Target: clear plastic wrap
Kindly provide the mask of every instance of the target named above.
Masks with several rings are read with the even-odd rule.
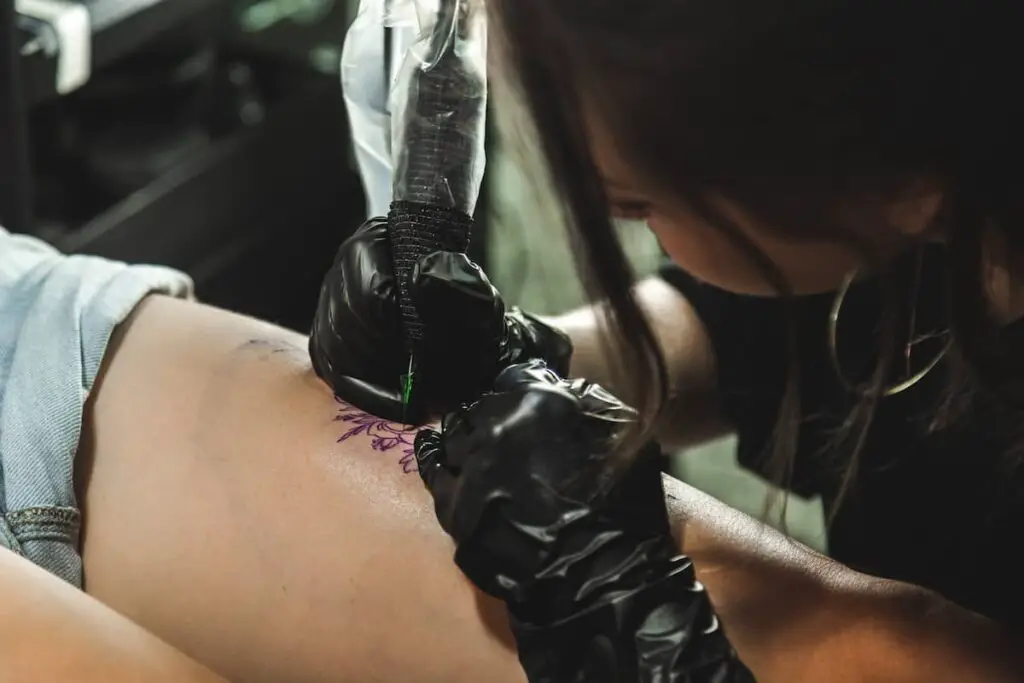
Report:
[[[417,39],[407,50],[391,93],[390,106],[392,131],[393,199],[433,207],[453,209],[472,217],[479,193],[485,163],[484,142],[487,91],[486,68],[486,11],[479,0],[393,0],[385,10],[385,24],[401,30],[415,23]]]
[[[404,21],[395,26],[385,0],[360,0],[357,13],[346,35],[340,66],[342,90],[349,120],[355,160],[363,183],[367,202],[367,218],[387,215],[392,199],[392,172],[390,94],[408,47],[416,40],[417,30],[414,21]],[[391,28],[390,46],[385,38],[385,27]]]

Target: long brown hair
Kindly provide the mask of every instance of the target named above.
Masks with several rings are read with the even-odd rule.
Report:
[[[835,240],[856,246],[870,264],[877,261],[867,235],[884,220],[882,208],[926,178],[939,180],[944,192],[943,227],[950,251],[951,328],[958,355],[981,382],[1018,408],[1024,405],[1024,354],[1012,355],[1000,345],[986,290],[982,235],[997,233],[1015,264],[1024,253],[1024,209],[1017,197],[1024,179],[1024,106],[1018,94],[1024,47],[1017,35],[1024,26],[1024,6],[1014,0],[489,0],[499,58],[521,93],[557,192],[564,203],[582,277],[594,299],[607,301],[642,408],[650,417],[665,400],[667,381],[655,338],[630,293],[633,277],[609,219],[606,196],[589,150],[582,108],[605,125],[638,173],[687,202],[696,213],[723,232],[788,303],[793,293],[780,269],[717,210],[710,196],[726,197],[790,240]],[[777,480],[784,485],[792,466],[800,420],[795,325],[791,321],[787,381],[771,460]],[[848,457],[842,492],[855,480],[857,458],[883,390],[893,349],[887,347],[844,431]]]

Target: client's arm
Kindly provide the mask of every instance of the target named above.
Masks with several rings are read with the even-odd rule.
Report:
[[[80,454],[78,480],[85,511],[85,590],[235,681],[400,681],[404,683],[519,682],[524,680],[507,640],[503,607],[475,593],[452,563],[452,547],[435,520],[430,501],[409,461],[412,435],[336,401],[308,368],[304,339],[277,327],[196,304],[154,297],[142,305],[116,338],[90,403]],[[674,521],[736,646],[761,683],[801,681],[943,681],[947,666],[975,653],[949,641],[946,633],[987,634],[989,627],[955,611],[956,630],[937,630],[920,641],[903,619],[919,606],[946,608],[941,600],[906,586],[864,577],[815,554],[675,481],[667,486]],[[1003,672],[994,665],[975,680],[998,681]]]
[[[0,676],[3,681],[73,681],[77,683],[128,683],[138,681],[173,683],[215,683],[221,679],[131,622],[52,575],[5,549],[0,549]]]

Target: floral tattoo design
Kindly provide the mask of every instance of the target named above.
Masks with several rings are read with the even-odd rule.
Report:
[[[417,471],[414,447],[414,439],[418,429],[412,426],[400,425],[366,413],[343,401],[336,398],[340,408],[333,421],[343,423],[346,429],[337,439],[338,444],[360,435],[370,437],[372,450],[383,453],[389,453],[394,451],[396,455],[400,455],[398,462],[404,473],[412,473]]]

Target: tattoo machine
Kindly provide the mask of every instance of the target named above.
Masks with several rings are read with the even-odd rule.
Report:
[[[410,357],[406,374],[400,379],[406,410],[415,402],[416,350],[425,330],[409,291],[414,267],[422,257],[439,250],[465,252],[468,246],[484,165],[484,140],[487,90],[486,77],[486,12],[479,0],[394,0],[384,21],[392,26],[413,20],[419,26],[419,38],[408,50],[391,94],[393,177],[393,199],[388,217],[388,231],[399,292],[403,334]]]

